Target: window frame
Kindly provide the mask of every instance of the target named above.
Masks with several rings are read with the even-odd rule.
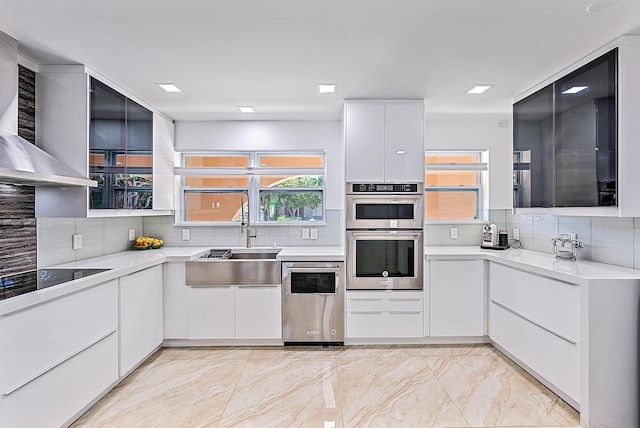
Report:
[[[240,226],[240,222],[232,221],[186,221],[185,198],[187,193],[237,193],[246,192],[249,198],[249,212],[252,226],[326,225],[326,193],[327,159],[326,150],[303,150],[299,151],[291,150],[213,151],[200,151],[180,151],[179,166],[174,168],[174,172],[177,178],[176,186],[179,197],[176,201],[175,224],[186,226]],[[322,186],[310,188],[290,188],[290,192],[311,191],[319,191],[322,196],[322,220],[272,221],[261,220],[260,191],[270,187],[261,187],[260,177],[277,176],[287,176],[285,175],[322,176]],[[195,176],[245,176],[249,178],[247,187],[228,188],[212,187],[186,187],[184,177]],[[185,157],[194,156],[247,156],[250,164],[246,167],[185,167]],[[260,166],[260,155],[275,156],[322,156],[322,167],[278,167]],[[286,193],[285,188],[272,188]]]
[[[486,149],[465,149],[461,150],[449,149],[425,149],[425,179],[424,194],[426,200],[427,192],[474,192],[476,195],[476,218],[472,219],[457,219],[453,218],[443,219],[429,219],[426,212],[427,204],[425,200],[425,224],[449,224],[453,223],[458,224],[470,224],[485,223],[488,219],[488,161],[489,151]],[[476,185],[445,186],[427,185],[426,180],[426,175],[428,171],[476,171]],[[476,156],[476,162],[468,163],[455,162],[445,163],[427,163],[426,156],[437,156],[439,155],[466,156]]]

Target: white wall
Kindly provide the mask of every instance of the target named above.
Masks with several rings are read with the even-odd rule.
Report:
[[[198,150],[326,150],[327,173],[326,178],[326,209],[341,209],[344,204],[344,151],[341,147],[338,121],[209,121],[189,122],[177,121],[175,125],[175,150],[179,152]]]
[[[459,114],[457,115],[427,115],[425,127],[425,146],[427,150],[448,150],[455,149],[468,150],[489,149],[489,209],[512,209],[512,128],[510,115],[497,115]]]

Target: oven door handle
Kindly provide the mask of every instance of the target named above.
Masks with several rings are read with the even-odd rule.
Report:
[[[417,202],[423,197],[420,195],[413,196],[405,195],[396,195],[384,197],[379,195],[374,195],[366,196],[360,195],[356,196],[350,195],[348,196],[352,203],[365,202],[374,203],[379,202],[380,204],[397,203]]]
[[[340,269],[336,267],[337,268],[314,268],[310,267],[306,268],[301,268],[292,267],[290,268],[286,268],[287,273],[292,273],[290,272],[297,273],[330,273],[332,272],[338,274]]]

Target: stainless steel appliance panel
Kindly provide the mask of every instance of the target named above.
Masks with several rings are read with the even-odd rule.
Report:
[[[393,229],[397,228],[410,229],[421,229],[423,224],[424,213],[424,208],[423,195],[388,195],[384,196],[376,195],[347,195],[346,214],[347,229],[360,228],[372,228]]]
[[[349,230],[347,234],[347,289],[377,290],[404,289],[417,290],[423,289],[423,232],[419,230],[376,230],[372,231],[358,230]]]
[[[288,343],[307,343],[340,344],[344,343],[344,292],[345,286],[343,262],[283,262],[282,266],[283,320],[283,342]]]

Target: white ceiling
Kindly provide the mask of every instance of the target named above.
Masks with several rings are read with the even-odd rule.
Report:
[[[338,119],[344,98],[425,98],[427,113],[509,113],[513,97],[620,35],[640,31],[640,0],[599,0],[603,5],[614,4],[598,13],[586,13],[585,9],[593,0],[125,0],[0,0],[0,30],[18,39],[20,54],[38,63],[58,64],[83,63],[176,120],[276,119]],[[318,82],[338,82],[338,94],[318,95],[315,88]],[[496,85],[483,95],[469,95],[465,92],[478,82]],[[169,95],[156,86],[155,82],[175,82],[183,93]],[[248,117],[237,112],[237,105],[254,105],[256,113]]]

